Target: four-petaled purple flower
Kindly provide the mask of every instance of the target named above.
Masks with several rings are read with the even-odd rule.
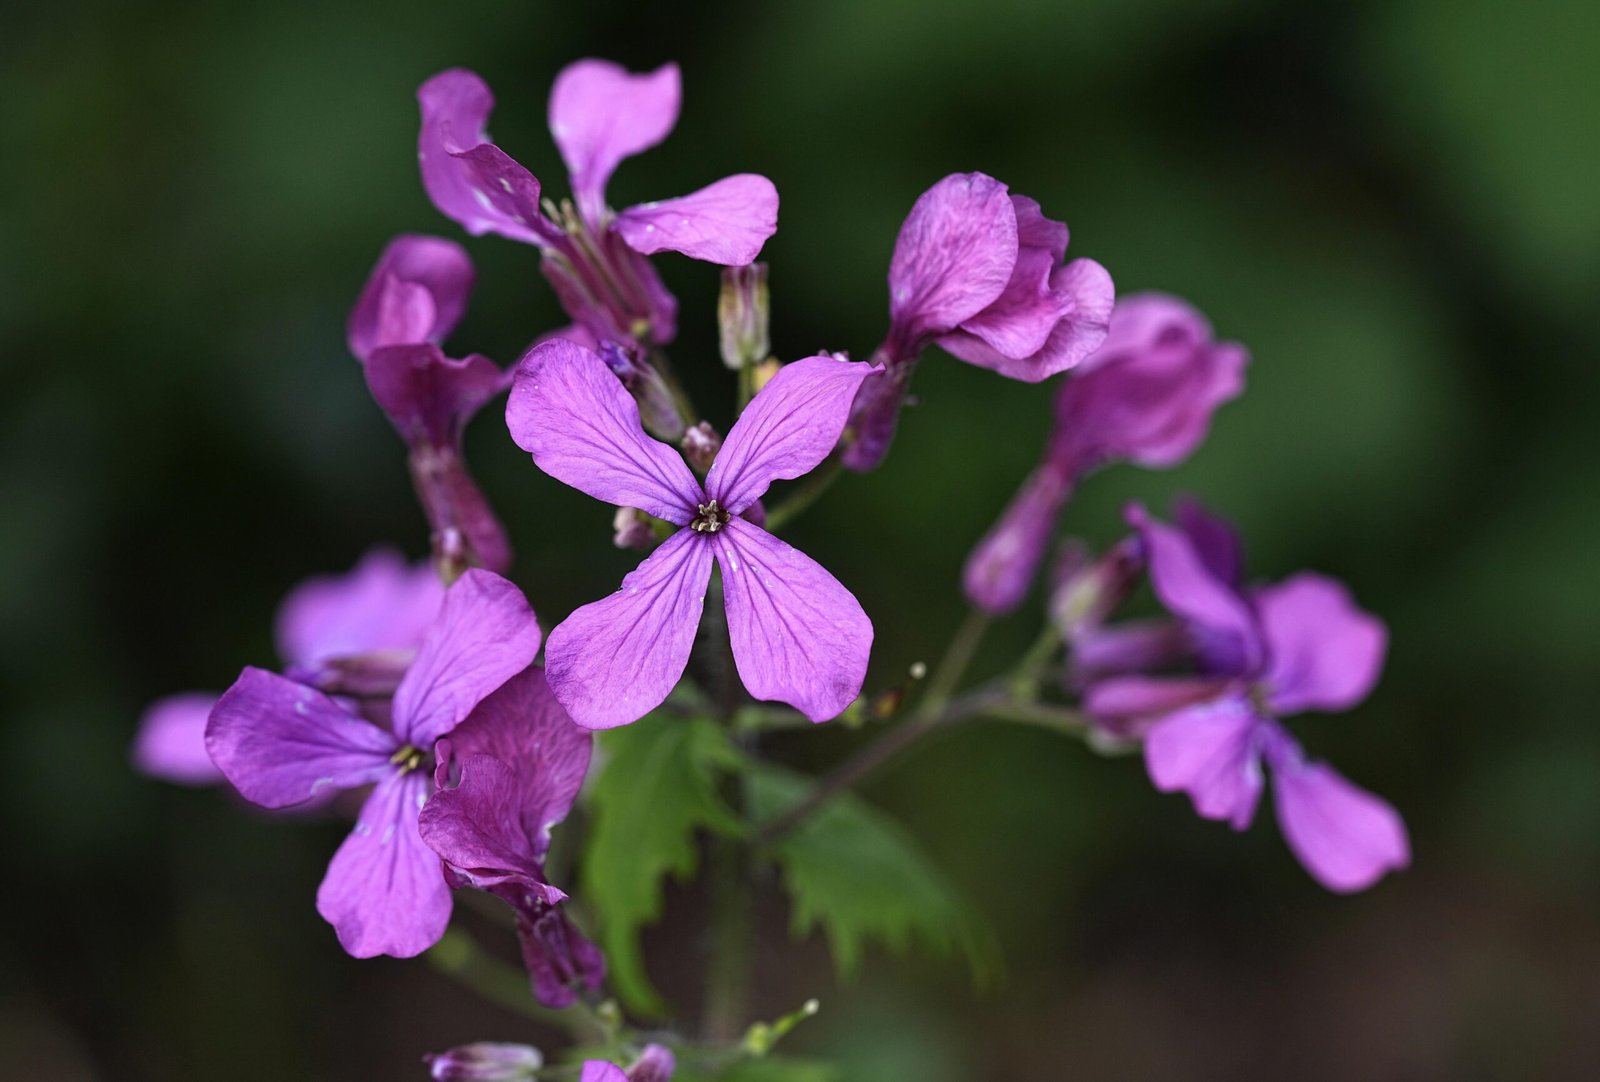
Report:
[[[355,690],[347,686],[358,679],[369,680],[408,661],[437,612],[445,589],[427,563],[408,564],[396,551],[374,548],[347,574],[314,577],[296,586],[280,605],[275,626],[277,651],[291,679],[332,690]],[[133,750],[134,765],[146,775],[181,784],[208,785],[225,780],[205,749],[205,728],[218,696],[215,692],[185,692],[161,699],[146,709]]]
[[[1315,879],[1332,891],[1364,890],[1384,874],[1410,863],[1406,827],[1392,805],[1350,783],[1324,763],[1310,762],[1277,718],[1304,711],[1340,712],[1360,703],[1377,680],[1386,648],[1386,629],[1377,618],[1357,608],[1341,583],[1304,572],[1275,585],[1245,588],[1240,543],[1229,526],[1192,506],[1185,510],[1182,530],[1153,520],[1137,507],[1128,511],[1145,551],[1151,582],[1162,604],[1185,624],[1200,664],[1198,676],[1113,676],[1090,687],[1086,710],[1143,729],[1146,765],[1154,784],[1163,791],[1187,791],[1200,815],[1243,829],[1252,821],[1263,785],[1263,763],[1272,773],[1277,817],[1290,848]]]
[[[598,988],[606,970],[600,952],[573,926],[559,906],[567,895],[549,883],[543,870],[552,827],[565,818],[581,788],[590,759],[593,735],[574,724],[549,690],[543,670],[532,665],[481,702],[471,715],[438,744],[435,777],[440,788],[421,811],[420,835],[445,863],[451,884],[484,890],[506,901],[515,912],[522,953],[538,1001],[555,1009],[575,1003],[578,987]]]
[[[206,733],[206,747],[216,765],[245,798],[270,809],[291,807],[327,793],[376,783],[351,834],[334,855],[317,895],[318,911],[334,926],[345,950],[358,957],[415,955],[433,944],[443,933],[452,905],[438,857],[423,843],[418,830],[418,812],[433,788],[433,744],[463,721],[480,702],[533,662],[541,637],[535,616],[517,587],[489,571],[468,570],[451,588],[389,700],[362,700],[368,712],[287,677],[249,667],[215,705]]]
[[[889,272],[891,327],[875,357],[886,369],[864,383],[852,413],[843,463],[855,471],[873,469],[886,453],[916,360],[926,347],[935,343],[960,359],[1017,380],[1036,382],[1075,366],[1096,349],[1105,337],[1115,294],[1110,276],[1100,264],[1086,258],[1063,262],[1070,235],[1065,224],[1044,217],[1037,201],[1009,192],[1006,185],[982,173],[951,174],[920,196],[899,232]]]
[[[1214,410],[1240,393],[1248,354],[1240,344],[1215,341],[1207,320],[1188,303],[1166,295],[1145,292],[1118,301],[1104,343],[1078,367],[1062,385],[1056,399],[1054,428],[1042,461],[968,559],[963,576],[964,591],[971,603],[994,615],[1013,610],[1026,595],[1061,510],[1081,477],[1104,465],[1121,460],[1149,468],[1168,468],[1184,460],[1205,438]]]
[[[542,267],[570,316],[597,339],[644,346],[670,343],[676,328],[676,302],[645,257],[667,249],[723,266],[749,264],[776,229],[778,196],[767,177],[738,173],[683,197],[641,204],[616,213],[606,204],[605,187],[620,161],[660,143],[676,124],[681,96],[679,68],[671,63],[647,74],[633,74],[613,63],[589,58],[569,65],[556,78],[549,104],[549,128],[568,169],[576,202],[544,212],[539,180],[488,140],[485,127],[494,100],[481,78],[465,69],[446,70],[423,84],[418,93],[422,116],[418,153],[425,187],[436,208],[475,235],[491,232],[542,248]]]
[[[517,370],[506,415],[511,435],[545,473],[609,504],[636,507],[679,528],[605,599],[578,609],[550,633],[546,653],[547,676],[556,696],[580,725],[605,729],[634,721],[664,701],[687,666],[714,560],[720,568],[734,663],[745,686],[755,698],[787,702],[816,722],[835,717],[857,696],[863,682],[874,631],[856,598],[820,565],[743,517],[775,480],[801,477],[828,456],[844,427],[852,398],[871,368],[820,354],[786,366],[760,391],[728,433],[701,487],[677,451],[646,436],[635,405],[596,354],[572,342],[552,341],[533,348]]]
[[[504,530],[466,468],[461,451],[462,432],[474,413],[506,388],[507,377],[493,361],[476,353],[460,360],[445,356],[439,345],[462,317],[475,276],[468,256],[458,244],[433,236],[401,235],[386,247],[351,313],[347,329],[351,352],[362,362],[369,389],[408,446],[412,479],[432,530],[435,558],[443,572],[452,576],[469,566],[481,566],[501,574],[511,565],[511,551]]]

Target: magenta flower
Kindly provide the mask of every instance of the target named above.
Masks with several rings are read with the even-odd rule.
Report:
[[[428,564],[410,565],[393,549],[373,549],[347,574],[311,578],[294,588],[279,607],[276,626],[277,651],[292,679],[328,690],[354,690],[347,686],[357,674],[373,674],[408,662],[437,612],[445,590]],[[134,766],[146,775],[185,785],[213,785],[225,780],[205,749],[205,729],[218,694],[209,692],[185,692],[159,700],[146,710],[133,749]]]
[[[452,574],[467,566],[482,566],[499,573],[509,568],[512,553],[504,531],[466,467],[460,450],[464,426],[482,406],[506,388],[506,376],[492,360],[476,354],[458,360],[446,356],[439,345],[463,315],[474,277],[469,257],[460,246],[438,237],[402,235],[387,245],[349,317],[348,338],[352,352],[362,361],[369,389],[408,446],[412,478],[432,531],[436,560]]]
[[[419,823],[422,840],[444,861],[453,886],[470,886],[497,895],[514,909],[523,956],[538,1000],[548,1007],[565,1007],[576,1001],[578,987],[598,988],[606,970],[600,953],[570,922],[559,907],[566,895],[548,882],[543,871],[552,827],[565,818],[581,787],[590,760],[592,735],[574,724],[551,693],[541,668],[530,666],[487,698],[438,746],[437,791],[422,810]]]
[[[318,893],[318,911],[335,927],[343,948],[356,957],[416,955],[438,940],[449,918],[450,896],[436,855],[423,844],[417,826],[418,812],[432,789],[433,743],[456,727],[484,699],[533,661],[540,639],[537,620],[516,586],[489,572],[472,569],[453,585],[388,703],[389,725],[382,726],[311,686],[259,669],[247,668],[213,709],[205,745],[216,765],[245,798],[270,809],[290,807],[330,792],[376,783],[353,830],[333,858]]]
[[[1070,235],[1065,224],[1044,217],[1034,199],[1010,194],[1005,184],[981,173],[952,174],[919,197],[898,236],[889,272],[891,327],[875,359],[883,360],[885,371],[864,383],[851,417],[852,441],[843,454],[845,464],[856,471],[874,468],[886,452],[916,359],[926,347],[935,343],[962,360],[1026,382],[1036,382],[1077,365],[1104,340],[1115,294],[1110,276],[1098,263],[1084,258],[1062,263]]]
[[[418,150],[424,186],[437,208],[475,236],[491,232],[543,249],[543,268],[569,314],[598,339],[641,345],[668,343],[675,335],[676,304],[645,257],[667,249],[724,266],[750,263],[776,228],[778,196],[770,180],[753,174],[732,175],[684,197],[645,203],[616,213],[606,204],[605,189],[613,170],[626,158],[661,143],[676,123],[681,99],[680,72],[674,63],[637,76],[608,61],[589,59],[570,64],[556,78],[549,104],[549,128],[568,170],[576,203],[545,214],[539,180],[488,140],[485,127],[494,100],[483,80],[470,71],[455,68],[436,75],[418,90],[423,117]]]
[[[752,401],[729,432],[701,486],[677,452],[644,434],[637,407],[596,354],[574,343],[554,340],[535,347],[517,369],[506,416],[511,435],[545,473],[606,503],[637,508],[680,528],[626,577],[617,593],[579,609],[551,632],[546,651],[547,676],[555,695],[579,725],[604,729],[634,721],[664,701],[686,668],[714,562],[719,566],[735,665],[745,686],[756,699],[786,701],[816,722],[836,716],[860,691],[870,650],[873,627],[853,595],[821,566],[743,517],[775,480],[804,476],[830,453],[844,427],[851,400],[870,367],[825,356],[810,357],[783,367]]]
[[[499,1042],[476,1042],[424,1057],[434,1082],[531,1082],[545,1062],[538,1048],[519,1044]]]
[[[1136,507],[1128,513],[1145,549],[1152,583],[1159,599],[1187,628],[1201,668],[1194,676],[1121,676],[1092,686],[1085,705],[1089,712],[1133,721],[1144,729],[1146,767],[1158,790],[1188,792],[1198,813],[1242,830],[1253,820],[1267,768],[1272,774],[1277,817],[1291,850],[1316,880],[1332,891],[1364,890],[1387,872],[1409,864],[1409,844],[1403,822],[1390,804],[1350,783],[1324,763],[1310,762],[1278,718],[1303,711],[1335,712],[1349,709],[1364,699],[1380,674],[1387,634],[1380,620],[1356,607],[1341,583],[1306,572],[1274,585],[1247,589],[1242,582],[1240,545],[1229,527],[1195,508],[1187,512],[1184,530],[1155,522]]]
[[[963,588],[970,602],[993,615],[1009,612],[1026,596],[1061,510],[1081,477],[1111,462],[1126,461],[1151,469],[1172,467],[1186,458],[1204,439],[1216,407],[1240,394],[1248,353],[1238,343],[1216,342],[1205,318],[1185,302],[1162,294],[1146,293],[1126,297],[1117,303],[1105,341],[1062,385],[1057,396],[1055,426],[1040,466],[1031,474],[996,523],[975,548],[964,569]]]

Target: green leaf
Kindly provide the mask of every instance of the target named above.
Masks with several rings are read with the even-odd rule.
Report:
[[[694,873],[697,855],[695,832],[701,828],[723,835],[739,835],[744,826],[718,796],[719,774],[739,770],[744,760],[712,722],[653,715],[630,726],[606,732],[599,738],[608,761],[589,793],[593,819],[582,868],[583,889],[598,912],[598,937],[608,959],[610,981],[618,995],[636,1012],[652,1015],[664,1014],[666,1006],[647,978],[639,948],[638,929],[660,918],[662,902],[661,880],[669,874],[681,880]]]
[[[919,850],[913,840],[895,822],[858,797],[845,792],[770,847],[792,901],[791,930],[798,938],[820,926],[826,932],[837,971],[848,979],[858,968],[865,944],[876,941],[901,954],[916,943],[939,955],[965,954],[975,981],[985,984],[999,967],[998,953],[991,932],[940,871]],[[812,784],[811,780],[778,767],[762,766],[750,770],[751,796],[757,821],[769,820],[802,799]]]

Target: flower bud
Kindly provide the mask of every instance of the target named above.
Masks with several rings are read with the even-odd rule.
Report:
[[[454,1048],[444,1053],[425,1057],[435,1082],[519,1082],[534,1078],[534,1073],[544,1064],[541,1052],[530,1046],[509,1043],[479,1042]]]
[[[647,361],[636,356],[614,342],[600,342],[599,355],[638,403],[643,425],[651,434],[664,441],[675,442],[684,435],[685,424],[672,394],[658,370]]]
[[[702,421],[686,430],[680,445],[688,464],[698,473],[704,475],[710,468],[722,444],[722,438],[708,422]]]
[[[755,366],[752,372],[751,383],[751,394],[758,393],[776,375],[782,366],[776,358],[769,357]]]
[[[1075,540],[1063,547],[1050,600],[1050,615],[1064,637],[1071,641],[1086,630],[1098,628],[1121,605],[1137,584],[1143,565],[1138,544],[1130,537],[1114,545],[1098,558],[1091,558],[1086,546]]]
[[[754,263],[744,266],[733,266],[724,268],[718,308],[720,335],[720,352],[725,365],[732,370],[738,370],[747,365],[755,365],[766,359],[770,351],[769,322],[769,295],[766,263]]]
[[[675,1057],[670,1050],[660,1044],[651,1044],[646,1046],[640,1058],[626,1072],[627,1082],[670,1082],[675,1068]]]
[[[650,524],[648,516],[637,508],[618,506],[613,521],[614,536],[613,543],[619,549],[647,550],[654,547],[656,540],[654,531]]]
[[[1014,609],[1027,594],[1056,523],[1056,519],[1071,490],[1071,478],[1049,464],[1033,472],[988,533],[979,542],[966,563],[963,576],[964,592],[971,603],[991,615],[1001,615]]]

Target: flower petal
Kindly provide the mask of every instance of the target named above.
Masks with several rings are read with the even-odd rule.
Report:
[[[625,242],[637,252],[647,255],[668,249],[699,260],[727,266],[740,266],[752,262],[777,228],[778,192],[769,178],[754,174],[735,174],[682,197],[637,205],[619,213],[612,225]]]
[[[494,100],[485,82],[473,72],[452,68],[429,79],[418,90],[422,119],[417,149],[424,187],[437,208],[475,236],[493,232],[525,243],[550,244],[553,231],[540,212],[540,184],[528,171],[488,141],[485,125]]]
[[[730,430],[706,476],[706,493],[732,514],[739,514],[763,495],[772,481],[798,478],[811,471],[833,451],[848,420],[854,398],[863,380],[874,371],[873,366],[820,354],[784,365],[752,400]]]
[[[471,260],[462,246],[440,237],[406,234],[395,237],[383,251],[349,317],[347,333],[351,353],[363,361],[378,346],[443,341],[463,316],[475,277]]]
[[[256,668],[247,668],[214,707],[205,734],[205,747],[213,762],[246,799],[268,808],[285,808],[322,795],[325,789],[350,789],[373,781],[391,771],[389,757],[397,747],[395,736],[347,712],[324,694],[281,676]]]
[[[1200,560],[1215,578],[1236,590],[1242,590],[1244,585],[1244,549],[1242,540],[1237,530],[1230,522],[1212,513],[1196,500],[1181,495],[1175,502],[1174,511],[1178,526],[1187,537]]]
[[[1325,764],[1300,762],[1297,755],[1285,761],[1274,761],[1274,798],[1279,824],[1292,851],[1313,877],[1330,891],[1351,892],[1366,889],[1388,872],[1406,867],[1410,861],[1409,839],[1403,820],[1388,802],[1353,784]]]
[[[447,591],[438,616],[431,626],[394,696],[394,729],[399,739],[420,749],[431,749],[434,742],[464,720],[479,703],[531,664],[538,651],[541,637],[537,619],[520,590],[506,579],[480,568],[466,571]]]
[[[1050,274],[1061,262],[1068,243],[1066,224],[1044,217],[1037,202],[1027,197],[1012,195],[1017,221],[1018,255],[1005,289],[993,303],[960,325],[962,329],[1007,358],[1024,358],[1042,349],[1058,321],[1071,310],[1072,296],[1049,290]]]
[[[1016,608],[1026,596],[1056,525],[1056,520],[1071,491],[1072,479],[1061,471],[1047,466],[1032,472],[996,522],[971,552],[963,570],[963,589],[970,602],[990,615],[1002,615]]]
[[[1079,365],[1099,348],[1104,341],[1114,303],[1114,286],[1108,271],[1091,259],[1077,259],[1052,271],[1049,290],[1030,311],[1030,319],[1042,313],[1057,313],[1043,344],[1035,351],[1011,355],[967,330],[976,320],[938,338],[938,345],[959,359],[1019,381],[1038,382]]]
[[[701,616],[712,563],[712,548],[707,539],[691,530],[681,530],[670,537],[625,578],[617,592],[578,609],[550,633],[546,651],[546,677],[555,696],[577,723],[591,729],[611,728],[637,720],[665,700],[686,668]]]
[[[429,563],[408,564],[396,550],[378,547],[365,554],[353,570],[343,575],[321,576],[303,581],[286,598],[276,614],[275,637],[279,654],[290,668],[311,668],[330,658],[378,651],[415,649],[437,613],[445,590]]]
[[[1145,739],[1145,764],[1154,785],[1163,792],[1184,791],[1190,795],[1197,813],[1206,818],[1227,821],[1237,830],[1243,830],[1252,820],[1263,784],[1257,735],[1262,723],[1242,698],[1228,698],[1187,707],[1152,725]]]
[[[913,206],[898,235],[889,274],[892,335],[897,355],[903,359],[914,357],[925,338],[944,333],[981,312],[1001,296],[1011,278],[1018,256],[1017,214],[1004,184],[981,173],[947,175],[922,195]]]
[[[1168,610],[1195,625],[1203,640],[1202,644],[1215,661],[1213,668],[1239,674],[1252,672],[1261,660],[1261,641],[1254,615],[1242,596],[1212,574],[1183,532],[1150,518],[1140,507],[1132,506],[1125,514],[1130,525],[1137,529],[1145,546],[1151,581],[1158,598]]]
[[[570,64],[559,73],[552,88],[548,111],[549,128],[569,171],[572,189],[586,215],[595,220],[604,208],[606,183],[621,160],[661,143],[677,122],[681,99],[681,78],[677,64],[669,63],[649,73],[633,74],[615,62],[587,58]]]
[[[1098,721],[1119,722],[1140,719],[1155,719],[1192,706],[1217,700],[1227,690],[1228,682],[1200,677],[1174,676],[1169,677],[1126,675],[1097,680],[1087,688],[1083,698],[1083,710]]]
[[[506,388],[507,379],[498,366],[486,357],[475,354],[460,360],[446,357],[437,345],[427,343],[381,347],[371,354],[365,364],[366,381],[373,396],[408,445],[428,444],[437,447],[453,447],[469,419],[485,404]]]
[[[787,702],[816,723],[834,718],[860,694],[870,654],[874,628],[855,597],[821,565],[765,531],[736,516],[715,537],[718,563],[721,569],[730,638],[736,666],[746,688],[756,699]]]
[[[582,784],[589,763],[593,740],[589,732],[574,724],[550,691],[542,669],[531,665],[490,696],[439,746],[441,763],[449,773],[446,757],[459,764],[459,784],[436,792],[421,813],[421,836],[441,857],[479,887],[519,877],[530,883],[544,884],[542,861],[548,848],[550,827],[565,818]]]
[[[151,777],[183,785],[199,786],[216,784],[224,780],[223,774],[210,758],[205,746],[205,732],[210,714],[218,699],[217,694],[205,692],[188,692],[165,697],[150,705],[143,715],[132,752],[133,765],[142,773]]]
[[[558,1009],[570,1006],[577,1000],[579,988],[598,989],[606,973],[605,959],[599,950],[568,918],[562,906],[546,900],[538,894],[524,891],[513,893],[514,888],[502,885],[492,892],[511,904],[516,913],[516,926],[524,967],[528,972],[536,1000],[545,1006]]]
[[[701,489],[678,452],[644,434],[637,405],[599,355],[570,340],[556,339],[534,346],[518,366],[507,408],[507,425],[516,444],[533,456],[536,465],[545,473],[606,503],[637,508],[676,524],[687,524],[701,498]]]
[[[1336,580],[1312,573],[1302,573],[1258,591],[1254,597],[1267,645],[1270,706],[1285,715],[1307,710],[1337,712],[1351,708],[1365,698],[1378,679],[1386,653],[1387,631],[1381,620],[1356,606],[1346,588]]]
[[[626,1076],[620,1068],[610,1062],[597,1060],[584,1061],[580,1082],[627,1082]]]
[[[444,933],[453,904],[438,856],[422,842],[417,826],[418,813],[432,785],[425,770],[402,774],[392,769],[368,797],[355,826],[332,859],[317,894],[317,911],[334,926],[343,949],[358,959],[380,955],[411,958],[435,944]]]

